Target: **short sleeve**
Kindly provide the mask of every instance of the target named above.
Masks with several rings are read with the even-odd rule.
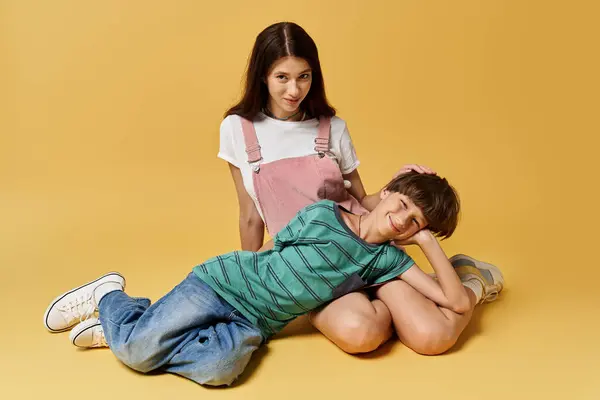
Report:
[[[409,255],[393,246],[389,244],[388,253],[388,268],[382,272],[382,274],[375,279],[374,284],[384,283],[393,279],[397,277],[411,268],[415,264],[413,259]]]
[[[315,221],[322,221],[325,219],[331,219],[334,212],[334,207],[337,207],[333,201],[327,200],[323,200],[316,203],[309,205],[298,211],[288,224],[281,229],[274,237],[274,247],[280,249],[290,244],[301,242],[305,243],[310,242],[315,243],[315,227],[321,225],[315,224]],[[318,243],[323,241],[317,239]]]
[[[340,163],[340,169],[343,174],[348,174],[355,170],[360,164],[348,130],[345,124],[340,140],[340,154],[341,158]]]
[[[308,218],[306,209],[305,208],[299,211],[298,211],[294,218],[289,222],[277,233],[273,239],[275,249],[280,249],[286,245],[286,244],[295,242],[301,235],[301,232],[308,222]]]
[[[233,117],[229,116],[223,120],[220,126],[220,141],[218,157],[226,161],[239,168],[240,167],[240,163],[236,156],[235,149],[235,139],[234,130],[232,122],[232,118]]]

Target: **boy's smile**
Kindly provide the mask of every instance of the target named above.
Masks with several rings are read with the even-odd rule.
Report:
[[[390,241],[402,241],[408,239],[424,228],[427,228],[428,223],[423,214],[421,209],[406,195],[395,192],[383,190],[381,193],[381,201],[371,213],[361,218],[358,216],[347,213],[343,213],[343,217],[347,224],[353,229],[355,233],[360,234],[361,238],[369,243],[382,243]]]
[[[424,217],[422,211],[406,195],[394,192],[390,192],[382,191],[382,200],[373,212],[376,220],[379,233],[388,240],[401,240],[409,238],[419,231],[427,226],[427,222]]]
[[[395,192],[391,192],[385,190],[381,192],[381,201],[373,211],[363,219],[361,224],[362,238],[368,242],[373,243],[382,243],[387,241],[396,240],[401,241],[409,238],[428,225],[426,220],[420,208],[416,206],[408,196]]]

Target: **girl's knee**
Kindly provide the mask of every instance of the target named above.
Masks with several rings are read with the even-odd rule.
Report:
[[[347,316],[343,321],[338,328],[338,346],[347,353],[354,354],[370,352],[378,348],[381,343],[390,336],[387,331],[391,334],[391,324],[383,324],[375,318],[362,314],[356,313]]]
[[[439,340],[435,339],[437,340],[432,340],[423,342],[409,347],[414,351],[422,355],[430,355],[428,356],[440,355],[446,352],[454,345],[455,341],[445,340]]]
[[[404,333],[401,337],[403,343],[417,353],[424,355],[437,355],[442,354],[449,350],[455,343],[457,338],[451,327],[444,324],[424,324],[408,334]]]

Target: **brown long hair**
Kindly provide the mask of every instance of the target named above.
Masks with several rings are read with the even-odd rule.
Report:
[[[244,94],[240,102],[232,107],[225,113],[225,117],[229,115],[237,115],[252,120],[267,104],[269,93],[264,79],[274,62],[284,57],[291,56],[301,58],[307,61],[312,70],[312,81],[310,90],[300,106],[308,115],[315,118],[322,117],[333,117],[337,111],[327,102],[323,78],[316,44],[303,28],[293,22],[281,22],[272,25],[263,30],[257,37],[250,57],[246,73]]]

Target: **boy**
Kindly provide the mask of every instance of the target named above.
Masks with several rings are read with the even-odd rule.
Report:
[[[82,320],[72,331],[70,337],[73,344],[80,347],[109,347],[123,363],[140,372],[159,370],[178,374],[204,385],[229,385],[242,373],[254,351],[293,319],[348,293],[397,278],[403,279],[439,305],[460,312],[471,307],[465,287],[433,235],[449,237],[457,226],[459,207],[458,195],[445,179],[436,176],[408,173],[395,178],[381,193],[381,201],[371,213],[363,216],[351,214],[327,199],[304,208],[260,252],[237,251],[213,258],[195,267],[185,280],[152,306],[148,299],[130,297],[124,293],[125,280],[119,273],[111,273],[59,296],[49,306],[44,316],[45,327],[54,332],[67,330]],[[417,244],[424,250],[437,275],[437,282],[422,272],[407,254],[388,243],[393,240],[401,244]],[[485,266],[485,272],[500,291],[503,282],[500,272],[494,266]],[[467,283],[486,287],[487,283],[478,269],[473,268]],[[98,310],[99,318],[91,317]]]

